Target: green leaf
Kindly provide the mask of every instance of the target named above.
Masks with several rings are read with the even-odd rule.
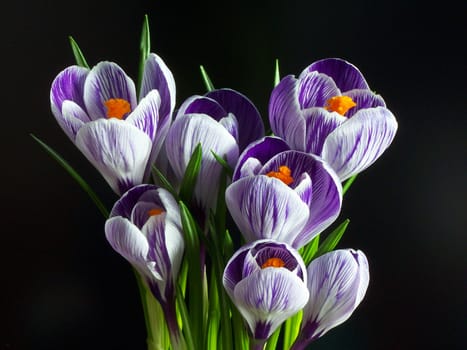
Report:
[[[183,178],[181,183],[179,195],[182,200],[189,203],[191,200],[196,182],[201,165],[202,159],[202,150],[201,143],[198,143],[192,154],[191,158],[188,164]]]
[[[226,160],[218,155],[213,151],[211,151],[212,154],[216,160],[223,168],[227,175],[231,178],[233,177],[233,170]]]
[[[345,232],[350,221],[349,219],[346,219],[333,231],[328,235],[324,241],[320,246],[316,254],[315,253],[315,257],[318,257],[324,254],[333,250],[337,245],[341,239],[344,233]]]
[[[153,165],[152,169],[159,181],[161,186],[170,192],[174,197],[174,198],[178,200],[178,195],[176,191],[173,187],[172,185],[162,173],[154,166]]]
[[[303,314],[302,310],[296,314],[285,321],[283,328],[284,332],[283,339],[283,349],[285,350],[289,350],[297,337],[299,333]]]
[[[353,176],[348,179],[343,186],[343,195],[344,195],[353,183],[355,180],[358,174],[357,174]]]
[[[102,214],[106,220],[109,216],[109,212],[104,205],[100,199],[92,189],[82,177],[55,151],[49,146],[34,135],[30,134],[31,137],[51,156],[62,166],[90,197]]]
[[[75,40],[70,36],[69,37],[70,44],[73,52],[73,54],[77,65],[86,68],[90,68],[81,50]]]
[[[185,249],[185,253],[189,268],[188,275],[188,284],[187,289],[189,292],[189,301],[190,323],[196,344],[195,349],[202,349],[204,344],[204,335],[206,334],[204,328],[204,310],[203,287],[203,277],[200,256],[200,241],[199,243],[200,230],[189,210],[183,201],[179,201],[181,220],[184,233]]]
[[[274,87],[275,87],[279,84],[280,80],[279,62],[279,61],[277,58],[275,61],[275,68],[274,83]]]
[[[183,297],[183,293],[179,285],[176,295],[176,301],[177,309],[181,319],[182,323],[182,331],[184,335],[188,350],[189,349],[195,349],[194,341],[191,327],[190,320],[186,304]]]
[[[312,239],[313,240],[299,250],[305,264],[307,266],[311,261],[318,250],[320,235],[318,235]]]
[[[203,81],[208,92],[210,92],[214,90],[215,89],[213,84],[206,71],[202,65],[200,65],[200,69],[203,80]]]
[[[148,15],[145,15],[144,17],[141,36],[140,41],[140,48],[139,46],[140,51],[139,72],[138,76],[137,95],[139,95],[141,88],[144,73],[144,69],[146,61],[149,56],[151,47],[150,46],[150,32],[148,19]]]

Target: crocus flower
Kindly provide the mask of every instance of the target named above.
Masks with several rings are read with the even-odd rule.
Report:
[[[317,61],[306,68],[297,79],[292,75],[285,76],[272,92],[269,105],[269,117],[273,133],[285,140],[292,149],[320,155],[330,164],[342,181],[362,171],[371,165],[385,150],[391,144],[397,129],[397,122],[394,116],[386,107],[382,97],[372,92],[363,76],[355,66],[343,60],[334,58]]]
[[[247,242],[263,238],[268,238],[287,243],[298,249],[310,241],[332,223],[338,216],[341,208],[342,198],[342,188],[339,180],[333,170],[318,156],[296,151],[281,151],[285,146],[280,139],[269,137],[254,143],[242,153],[235,174],[242,174],[241,178],[234,177],[235,181],[226,188],[226,203],[234,221]],[[271,149],[280,151],[276,155],[272,155]]]
[[[310,294],[309,300],[303,311],[303,319],[299,336],[292,349],[297,350],[304,349],[311,342],[348,319],[364,297],[369,283],[369,275],[368,262],[365,255],[360,251],[349,249],[332,251],[313,260],[307,268],[308,276],[308,287]]]
[[[272,240],[260,240],[247,245],[239,249],[228,262],[224,271],[223,284],[229,296],[248,324],[252,334],[255,339],[265,340],[288,318],[292,316],[304,307],[308,300],[309,293],[306,287],[307,278],[305,266],[297,251],[285,243],[279,243]]]
[[[120,195],[135,185],[141,184],[147,176],[168,131],[175,102],[175,86],[172,74],[160,57],[151,53],[145,63],[139,103],[136,95],[135,84],[116,63],[108,62],[100,62],[90,70],[79,66],[71,66],[60,72],[53,82],[50,95],[52,112],[59,124],[68,136],[86,157],[100,172],[115,192]]]
[[[184,250],[184,245],[180,215],[177,203],[169,192],[153,185],[139,185],[126,192],[115,204],[105,225],[105,231],[107,239],[113,248],[134,266],[134,267],[143,277],[153,294],[163,307],[168,307],[173,300],[175,291],[175,284],[178,274]]]

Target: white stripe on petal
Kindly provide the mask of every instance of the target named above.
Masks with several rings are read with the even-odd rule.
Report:
[[[86,157],[100,172],[112,188],[117,194],[121,194],[133,186],[141,184],[151,148],[152,144],[148,136],[143,132],[134,126],[124,121],[113,118],[111,119],[101,119],[85,124],[78,132],[76,138],[76,145]]]
[[[362,299],[368,284],[363,281],[369,281],[360,275],[368,277],[367,265],[363,264],[359,265],[351,250],[337,250],[319,257],[311,262],[307,269],[308,275],[308,288],[310,292],[310,299],[304,309],[302,329],[307,330],[307,325],[314,324],[313,330],[313,334],[303,334],[305,338],[312,339],[322,335],[332,328],[342,323],[349,318]]]
[[[247,322],[253,334],[264,339],[268,338],[277,328],[284,321],[302,309],[307,302],[309,297],[309,293],[304,282],[292,272],[284,268],[278,268],[270,267],[261,270],[240,281],[235,288],[234,293],[234,303]],[[269,334],[256,334],[258,324],[269,324]]]
[[[67,100],[62,103],[62,109],[61,118],[57,118],[57,121],[61,127],[70,139],[74,142],[78,131],[86,122],[89,122],[89,117],[85,112],[79,105],[71,101]]]
[[[234,220],[248,243],[258,239],[269,238],[285,243],[292,244],[307,222],[309,215],[309,211],[308,207],[294,190],[281,182],[280,180],[261,175],[243,178],[235,182],[228,187],[226,191],[226,204]]]
[[[114,217],[107,220],[105,224],[105,233],[106,237],[113,249],[123,256],[128,261],[142,272],[145,270],[145,260],[146,262],[149,246],[146,237],[142,234],[138,228],[128,220],[122,217]]]
[[[326,140],[323,147],[322,157],[328,162],[338,175],[341,181],[343,181],[364,170],[376,161],[376,160],[386,149],[391,143],[395,135],[397,128],[397,121],[391,112],[387,109],[383,107],[378,107],[359,111],[354,116],[330,133]]]
[[[94,120],[101,118],[107,118],[107,110],[104,102],[110,99],[123,99],[130,103],[132,110],[136,108],[137,104],[135,87],[134,83],[118,65],[112,62],[100,62],[92,69],[87,78],[84,87],[84,102],[88,111],[90,118]]]

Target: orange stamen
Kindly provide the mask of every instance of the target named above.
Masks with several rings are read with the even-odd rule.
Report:
[[[325,106],[324,108],[329,111],[338,113],[341,115],[345,115],[349,109],[353,108],[357,105],[356,104],[350,97],[346,96],[334,96],[327,101]]]
[[[156,216],[161,214],[165,212],[163,209],[157,208],[155,208],[148,211],[148,213],[149,216]]]
[[[263,269],[269,267],[279,268],[285,266],[285,262],[282,259],[273,257],[268,259],[262,264],[261,268]]]
[[[117,98],[113,99],[113,98],[104,102],[104,104],[107,108],[106,117],[111,118],[123,119],[126,114],[130,113],[131,109],[130,103],[127,101],[123,99]]]
[[[279,171],[278,172],[272,171],[266,174],[266,176],[271,177],[277,178],[278,179],[285,183],[286,185],[290,185],[294,180],[292,176],[291,175],[291,169],[284,165],[279,167]]]

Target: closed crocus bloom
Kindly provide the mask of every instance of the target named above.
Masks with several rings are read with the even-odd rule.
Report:
[[[187,114],[177,118],[172,125],[168,133],[165,146],[168,160],[178,180],[182,179],[184,175],[188,164],[196,147],[200,142],[202,151],[201,167],[196,182],[194,190],[194,197],[199,207],[204,210],[215,209],[220,178],[222,167],[212,154],[212,152],[226,159],[227,163],[233,167],[237,161],[239,152],[237,141],[222,124],[205,114]]]
[[[339,214],[342,201],[342,188],[339,180],[333,170],[321,159],[317,156],[296,151],[281,151],[285,147],[283,142],[276,138],[266,138],[253,144],[242,153],[235,173],[244,176],[239,178],[234,175],[235,181],[226,189],[226,204],[234,220],[248,243],[263,238],[269,238],[288,243],[297,249],[309,242],[333,222]],[[272,149],[280,152],[272,156]]]
[[[306,287],[307,278],[305,266],[297,251],[285,243],[279,243],[272,240],[259,240],[243,247],[236,252],[226,265],[223,277],[223,284],[229,296],[248,324],[254,339],[265,340],[287,319],[302,309],[308,300],[309,293]]]
[[[211,91],[203,96],[196,95],[189,98],[184,102],[177,113],[177,117],[187,114],[206,114],[221,124],[236,140],[240,151],[244,150],[248,144],[261,138],[264,136],[264,126],[260,115],[257,109],[251,101],[244,95],[234,90],[225,88]]]
[[[177,203],[169,192],[153,185],[139,185],[126,192],[115,204],[105,225],[105,231],[107,239],[113,248],[134,266],[137,271],[141,274],[156,298],[164,308],[170,307],[175,294],[175,286],[184,250],[184,244],[179,209]]]
[[[349,249],[332,251],[313,260],[307,268],[308,276],[308,287],[310,294],[310,298],[303,310],[303,319],[300,333],[297,340],[292,349],[297,350],[304,349],[311,342],[348,319],[364,297],[369,283],[369,275],[368,262],[363,252]]]
[[[285,140],[292,149],[320,155],[329,163],[343,181],[369,167],[385,150],[391,144],[397,129],[397,122],[394,116],[386,107],[382,97],[372,92],[360,71],[353,65],[341,59],[332,58],[318,61],[312,64],[303,71],[298,79],[291,75],[284,77],[272,92],[269,105],[269,117],[273,133]]]
[[[145,65],[141,97],[138,103],[134,83],[117,64],[110,62],[101,62],[91,69],[75,66],[71,66],[60,72],[53,82],[50,95],[52,112],[59,124],[68,136],[86,157],[100,172],[115,192],[120,195],[135,185],[141,184],[149,174],[150,167],[159,152],[169,127],[175,102],[175,87],[172,75],[161,59],[156,54],[150,54]]]

